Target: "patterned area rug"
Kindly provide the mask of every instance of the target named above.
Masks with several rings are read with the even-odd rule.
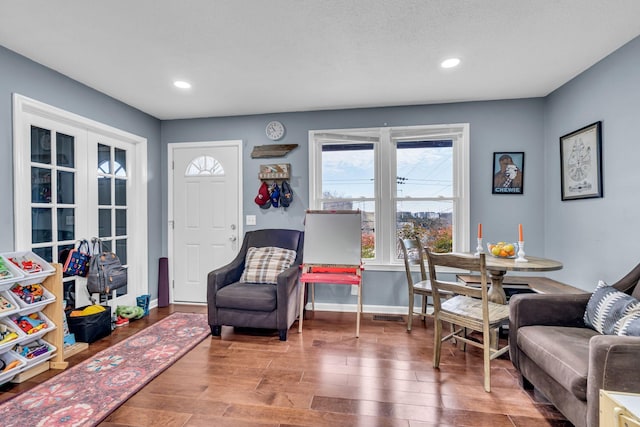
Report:
[[[97,424],[155,377],[171,365],[208,336],[210,333],[205,314],[175,313],[162,320],[46,381],[30,390],[4,402],[0,407],[0,425],[6,427],[43,426],[50,427],[93,426]]]

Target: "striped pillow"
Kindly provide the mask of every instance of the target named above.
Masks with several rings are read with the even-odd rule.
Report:
[[[609,286],[604,281],[599,281],[598,285],[589,299],[584,316],[585,324],[591,328],[603,334],[610,335],[640,335],[640,302],[631,296]]]
[[[277,284],[277,276],[283,271],[288,268],[294,263],[296,256],[296,251],[275,247],[250,247],[248,249],[245,261],[245,268],[242,276],[239,282],[265,284]]]

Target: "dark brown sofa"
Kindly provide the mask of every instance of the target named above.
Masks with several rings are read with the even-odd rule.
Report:
[[[207,302],[208,306],[208,320],[213,336],[220,336],[222,325],[253,328],[278,329],[280,340],[286,341],[288,330],[298,317],[298,277],[303,254],[304,232],[296,230],[280,229],[265,229],[247,232],[244,237],[242,247],[234,260],[225,266],[210,272],[208,276]],[[249,247],[266,247],[272,246],[296,251],[296,259],[293,265],[278,275],[277,284],[256,284],[239,282],[244,270],[246,254]]]
[[[587,303],[591,294],[576,295],[520,294],[511,298],[509,340],[511,361],[520,373],[523,387],[530,389],[535,386],[565,417],[578,427],[597,427],[599,423],[599,390],[603,389],[636,393],[640,392],[640,337],[602,335],[586,326],[583,319]],[[613,285],[617,289],[640,299],[640,264],[629,273]]]

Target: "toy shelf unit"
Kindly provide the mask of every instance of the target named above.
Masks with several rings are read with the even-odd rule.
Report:
[[[289,180],[291,175],[291,165],[287,163],[281,164],[268,164],[260,165],[260,171],[258,176],[260,180],[267,180],[271,181],[276,180]]]
[[[63,369],[67,367],[62,349],[63,343],[63,331],[55,324],[61,322],[63,314],[62,302],[60,298],[62,294],[62,268],[60,264],[50,264],[34,253],[26,252],[0,253],[0,385],[10,381],[21,382],[49,369]]]

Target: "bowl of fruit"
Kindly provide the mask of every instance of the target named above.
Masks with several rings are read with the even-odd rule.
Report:
[[[495,257],[500,258],[516,258],[518,247],[518,243],[497,242],[499,243],[487,243],[487,247],[489,254]]]

